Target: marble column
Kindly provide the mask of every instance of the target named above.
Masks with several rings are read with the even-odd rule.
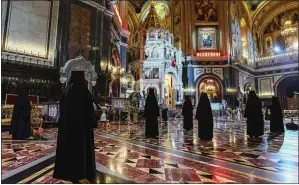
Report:
[[[228,17],[228,12],[227,1],[219,1],[218,4],[218,9],[219,11],[218,16],[218,20],[219,38],[219,51],[221,52],[222,56],[227,56],[228,52],[227,45],[227,40],[229,39],[227,34],[229,30],[227,29],[231,27],[231,22],[229,18]]]
[[[127,69],[127,57],[128,41],[129,38],[130,32],[124,29],[123,29],[121,33],[120,50],[120,56],[121,68]]]
[[[69,1],[60,1],[59,8],[58,22],[56,43],[56,47],[54,65],[58,73],[60,72],[60,68],[64,66],[64,64],[68,59],[68,50],[69,34],[70,18],[70,14],[71,2]]]
[[[193,87],[193,83],[195,79],[193,79],[194,67],[193,69],[192,63],[191,65],[189,62],[187,71],[188,79],[188,89],[192,89]]]

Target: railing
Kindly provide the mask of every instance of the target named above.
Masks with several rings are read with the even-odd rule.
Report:
[[[260,58],[256,60],[256,67],[259,68],[264,67],[275,66],[287,64],[296,63],[298,62],[298,52],[292,52],[288,53],[277,55],[266,57]]]
[[[2,63],[7,63],[18,64],[34,66],[39,67],[45,67],[50,68],[54,67],[53,62],[49,59],[41,57],[36,56],[32,56],[24,54],[7,52],[1,52]]]

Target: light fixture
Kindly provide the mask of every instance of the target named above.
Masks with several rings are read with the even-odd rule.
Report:
[[[294,42],[293,44],[293,48],[296,49],[298,49],[298,42]]]
[[[274,51],[278,53],[279,51],[280,53],[280,47],[279,46],[275,46],[274,49]]]

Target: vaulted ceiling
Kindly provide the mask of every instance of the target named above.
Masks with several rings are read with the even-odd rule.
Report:
[[[150,0],[130,0],[128,4],[128,8],[129,20],[128,19],[129,25],[129,29],[132,29],[129,31],[137,30],[139,25],[143,25],[142,24],[146,19],[150,11],[151,5],[154,4],[155,10],[161,21],[165,19],[170,13],[170,4],[168,0],[163,1],[163,0],[156,1]]]

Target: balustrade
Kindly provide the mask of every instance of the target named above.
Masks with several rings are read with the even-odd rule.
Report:
[[[54,67],[52,62],[49,59],[45,58],[32,56],[24,54],[7,52],[3,52],[1,53],[2,63],[11,63],[18,64],[29,65],[39,67],[45,67],[50,68]]]
[[[263,57],[256,60],[256,65],[258,68],[261,67],[266,67],[278,65],[281,65],[293,63],[297,63],[298,61],[298,52],[291,52],[289,53],[281,54],[267,57]]]

